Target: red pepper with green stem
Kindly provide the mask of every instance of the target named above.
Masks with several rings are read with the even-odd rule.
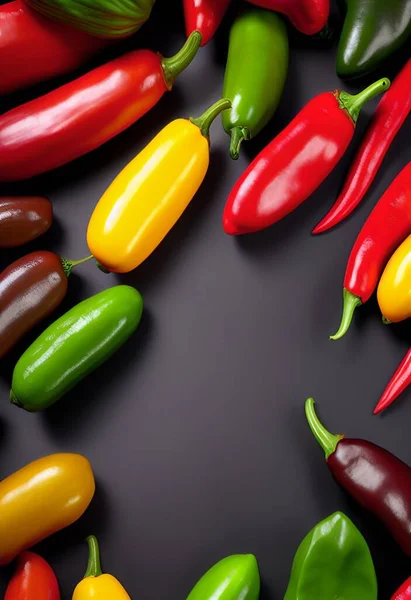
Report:
[[[391,600],[411,600],[411,578],[410,576],[404,583],[395,593],[392,597]]]
[[[15,572],[7,588],[4,600],[60,600],[60,595],[59,586],[55,575],[49,564],[41,557],[33,552],[25,551],[18,558]]]
[[[247,0],[250,2],[261,7],[269,9],[283,14],[287,16],[291,22],[293,26],[305,35],[314,35],[318,33],[326,27],[330,11],[330,0]]]
[[[380,277],[386,264],[393,252],[411,232],[411,161],[404,168],[393,181],[374,208],[360,232],[351,252],[348,262],[344,280],[343,297],[343,312],[340,326],[336,334],[329,338],[335,340],[340,339],[348,330],[356,307],[368,301],[376,288]]]
[[[15,181],[29,178],[65,164],[93,150],[126,129],[149,111],[172,86],[176,77],[191,63],[200,45],[201,34],[195,31],[186,42],[183,48],[172,58],[163,58],[154,52],[147,50],[132,51],[97,68],[77,79],[41,97],[13,109],[0,116],[0,181]]]
[[[232,0],[183,0],[185,21],[186,31],[187,37],[196,30],[200,32],[202,36],[201,46],[204,46],[211,40],[219,26]]]
[[[306,402],[305,407],[306,418],[313,434],[317,441],[324,451],[328,467],[336,480],[362,507],[372,513],[384,523],[393,537],[407,555],[411,557],[411,471],[410,467],[388,451],[370,442],[360,439],[350,439],[340,435],[334,435],[327,431],[318,418],[315,411],[313,398],[309,398]]]
[[[225,207],[223,222],[225,232],[234,235],[259,231],[277,222],[291,212],[312,194],[331,172],[342,157],[353,137],[357,120],[361,109],[366,101],[389,88],[390,80],[383,78],[368,87],[360,93],[354,96],[342,91],[326,92],[314,97],[289,124],[252,162],[237,182],[231,192]]]
[[[369,126],[355,156],[342,190],[334,205],[329,212],[315,228],[312,233],[317,234],[327,231],[348,217],[364,197],[375,178],[386,154],[410,112],[411,108],[411,58],[394,80],[390,88],[381,100],[373,116]]]
[[[394,402],[405,390],[411,383],[411,349],[409,349],[387,386],[384,391],[377,405],[374,410],[374,414],[378,414],[384,410]]]

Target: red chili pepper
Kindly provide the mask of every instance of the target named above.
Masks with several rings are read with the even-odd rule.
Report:
[[[397,398],[411,383],[411,348],[410,348],[403,359],[387,386],[374,410],[374,414],[380,413],[393,403]]]
[[[411,600],[411,578],[410,576],[404,583],[395,593],[392,597],[391,600]]]
[[[388,451],[368,441],[360,439],[350,439],[340,435],[333,435],[321,424],[315,412],[314,401],[311,397],[306,402],[305,408],[307,420],[314,436],[324,451],[328,467],[336,480],[361,506],[372,513],[383,522],[393,537],[407,555],[411,557],[411,471],[410,467]]]
[[[235,185],[228,199],[224,212],[223,223],[225,232],[229,234],[239,234],[257,231],[265,228],[280,220],[307,199],[331,172],[346,150],[353,136],[359,113],[366,101],[389,87],[390,81],[385,78],[376,82],[355,96],[339,91],[322,93],[311,100],[280,134],[254,159]]]
[[[0,94],[6,94],[68,72],[78,67],[104,47],[108,45],[108,41],[96,38],[45,18],[29,8],[23,0],[17,0],[0,6]]]
[[[51,225],[53,218],[53,210],[51,202],[47,199],[42,197],[28,196],[21,197],[0,197],[0,248],[8,248],[20,246],[33,240],[47,231]]]
[[[356,307],[368,301],[375,290],[386,263],[394,251],[411,232],[411,161],[404,168],[397,176],[385,192],[369,216],[359,234],[351,252],[348,262],[344,280],[343,297],[343,311],[341,323],[338,331],[331,339],[340,339],[348,330]]]
[[[326,27],[330,11],[330,0],[247,0],[254,4],[283,14],[287,16],[295,28],[307,35],[313,35],[318,33]]]
[[[183,0],[186,30],[187,36],[197,30],[202,34],[202,39],[201,46],[205,46],[211,40],[219,26],[227,10],[231,0]]]
[[[4,600],[60,600],[60,594],[58,582],[52,569],[48,563],[40,556],[32,552],[25,551],[18,557],[17,562],[16,570],[7,588]]]
[[[175,78],[193,59],[200,45],[201,33],[194,32],[177,55],[166,60],[150,50],[132,51],[43,96],[11,110],[0,117],[0,181],[13,181],[25,179],[60,166],[95,149],[131,125],[151,109],[172,86]]]
[[[341,192],[334,205],[329,212],[313,230],[314,234],[322,233],[330,229],[348,217],[364,197],[375,177],[387,152],[411,110],[411,58],[394,80],[389,91],[384,95],[377,108],[356,154]]]

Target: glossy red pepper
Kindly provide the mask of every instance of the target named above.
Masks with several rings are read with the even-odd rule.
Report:
[[[0,94],[6,94],[68,72],[77,68],[104,47],[108,45],[108,41],[96,38],[45,18],[28,7],[23,0],[16,0],[0,6]]]
[[[53,211],[51,202],[47,199],[42,197],[0,197],[0,248],[7,248],[19,246],[33,240],[47,231],[51,225],[53,217]]]
[[[351,252],[348,262],[344,280],[343,297],[343,311],[341,323],[338,331],[331,339],[340,339],[348,330],[356,307],[368,301],[375,290],[386,263],[394,251],[411,232],[411,161],[404,168],[393,181],[374,208],[360,232]]]
[[[43,96],[11,110],[0,117],[0,181],[12,181],[25,179],[60,166],[95,149],[131,125],[151,109],[172,86],[175,78],[193,59],[200,45],[201,34],[195,31],[177,55],[165,60],[154,52],[147,50],[132,51],[95,69],[81,77]]]
[[[411,471],[410,467],[388,451],[368,441],[360,439],[350,439],[340,435],[334,435],[325,429],[317,417],[314,407],[314,401],[311,397],[306,402],[305,408],[307,420],[314,436],[324,451],[328,467],[336,480],[356,501],[382,521],[388,529],[393,537],[407,555],[411,557]]]
[[[366,101],[389,88],[390,82],[385,78],[376,82],[355,96],[339,91],[322,93],[311,100],[290,123],[252,162],[237,182],[229,196],[224,212],[223,223],[225,232],[232,235],[253,232],[263,229],[280,220],[307,199],[326,178],[344,154],[353,136],[359,113]]]
[[[198,29],[202,35],[202,40],[201,45],[204,46],[211,40],[219,26],[232,0],[183,0],[186,31],[187,36]]]
[[[392,597],[391,600],[411,600],[411,578],[410,576],[404,583],[395,593]]]
[[[283,14],[287,16],[295,28],[307,35],[313,35],[318,33],[326,27],[330,11],[330,0],[247,0],[254,4]]]
[[[374,414],[378,414],[384,410],[394,402],[411,383],[411,347],[404,357],[399,366],[384,391],[377,405],[374,410]]]
[[[25,551],[18,558],[15,572],[7,588],[4,600],[60,600],[60,593],[57,579],[50,565],[41,557],[33,552]]]
[[[375,177],[387,152],[411,110],[411,58],[394,80],[391,87],[381,100],[373,116],[369,126],[355,156],[342,190],[334,205],[329,212],[313,230],[314,234],[322,233],[330,229],[348,217],[365,196]]]

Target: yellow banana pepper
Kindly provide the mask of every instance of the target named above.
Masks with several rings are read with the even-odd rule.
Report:
[[[90,464],[86,458],[79,454],[56,454],[39,459],[29,464],[0,482],[0,565],[6,565],[24,550],[36,544],[52,534],[68,526],[80,518],[90,503],[95,492],[95,482]]]
[[[89,548],[89,559],[86,573],[83,580],[76,587],[73,594],[72,600],[132,600],[121,584],[111,575],[102,573],[99,548],[97,540],[94,536],[90,536],[87,540]]]
[[[388,323],[393,322],[398,322],[411,317],[411,235],[398,247],[387,264],[380,280],[377,292],[377,297],[380,309],[382,313],[384,322]]]
[[[230,100],[221,100],[210,108],[198,119],[177,119],[168,125],[128,164],[112,183],[96,205],[88,226],[87,241],[91,252],[103,270],[122,273],[131,271],[143,262],[160,243],[182,214],[200,186],[206,174],[209,163],[209,129],[213,121],[222,111],[231,107]]]

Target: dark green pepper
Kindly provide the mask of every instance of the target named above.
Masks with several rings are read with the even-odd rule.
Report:
[[[232,103],[232,109],[222,114],[223,125],[226,132],[231,135],[230,154],[233,159],[238,159],[240,143],[257,135],[273,116],[281,98],[287,75],[289,51],[287,29],[282,17],[274,12],[255,7],[246,7],[238,16],[231,29],[227,62],[224,81],[223,97],[230,99]]]
[[[378,67],[380,63],[401,46],[411,34],[411,0],[347,0],[343,1],[347,11],[337,53],[337,74],[343,78],[350,78],[364,75]]]
[[[143,301],[139,292],[130,286],[118,285],[93,296],[75,306],[46,329],[23,354],[14,368],[10,398],[13,403],[30,412],[38,412],[50,406],[81,380],[105,361],[121,346],[136,329],[140,321],[143,308]]]
[[[337,512],[316,525],[304,539],[298,549],[294,559],[289,583],[284,600],[317,600],[321,599],[350,600],[377,600],[377,583],[375,571],[371,555],[367,544],[362,535],[349,518],[341,512]]]

